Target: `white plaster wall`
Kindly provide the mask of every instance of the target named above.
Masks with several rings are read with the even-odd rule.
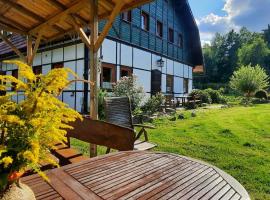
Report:
[[[63,95],[63,100],[67,105],[68,103],[69,107],[74,109],[75,107],[75,93],[71,92],[64,92]]]
[[[11,96],[11,100],[17,103],[18,102],[17,93]]]
[[[174,75],[178,76],[183,77],[183,64],[178,62],[174,62]]]
[[[42,74],[46,75],[51,69],[51,64],[47,65],[43,65],[42,68]]]
[[[138,85],[139,85],[143,87],[145,92],[150,92],[151,88],[151,72],[142,70],[134,69],[133,72],[133,74],[137,76]]]
[[[53,63],[58,62],[62,62],[63,60],[63,48],[57,48],[59,49],[54,49],[52,52],[53,56],[52,54],[52,61]]]
[[[123,65],[132,67],[132,47],[122,44],[121,45],[121,56],[120,60],[121,60],[120,64]]]
[[[189,77],[189,67],[186,65],[184,65],[184,77],[187,78]]]
[[[174,73],[173,69],[174,67],[173,61],[169,59],[167,59],[167,74],[173,75]]]
[[[192,79],[192,69],[194,68],[190,67],[189,68],[189,78]]]
[[[174,92],[177,93],[182,93],[183,91],[183,79],[178,77],[174,77]]]
[[[79,43],[81,44],[77,44],[77,59],[82,58],[84,58],[84,49],[85,47],[83,43]]]
[[[70,60],[74,60],[76,57],[76,45],[74,45],[70,46],[64,47],[64,61]]]
[[[162,79],[161,83],[162,81],[161,86],[161,91],[164,93],[166,93],[166,75],[164,74],[162,74]]]
[[[18,92],[18,103],[24,100],[24,92]]]
[[[133,66],[136,68],[144,69],[147,70],[151,70],[151,53],[149,53],[145,51],[135,48],[133,48],[133,58],[134,58],[133,62]]]
[[[80,79],[84,79],[83,75],[84,73],[84,60],[77,60],[77,70],[76,72]],[[82,82],[78,82],[76,83],[77,85],[77,90],[83,90],[84,88],[84,83]]]
[[[189,80],[189,92],[188,90],[189,94],[191,92],[193,88],[193,84],[192,80]]]
[[[118,64],[116,67],[116,76],[117,80],[116,78],[117,82],[120,78],[120,66]]]
[[[70,61],[72,62],[64,62],[64,67],[71,69],[74,73],[76,69],[76,62],[74,61]],[[73,82],[75,83],[70,84],[68,88],[64,90],[75,90],[75,84],[77,83]],[[70,80],[74,80],[75,77],[69,73],[69,75],[68,79]]]
[[[41,53],[37,53],[35,57],[34,58],[33,62],[33,66],[37,66],[42,64],[41,61],[41,57],[42,57]]]
[[[76,95],[76,109],[78,112],[82,112],[83,98],[83,92],[77,92]]]
[[[46,52],[42,52],[42,64],[46,64],[51,63],[51,62],[52,56],[51,58],[52,54],[51,56],[52,52],[50,51],[44,51]]]
[[[102,49],[103,61],[106,62],[116,64],[116,42],[115,42],[111,40],[105,39],[102,45]]]

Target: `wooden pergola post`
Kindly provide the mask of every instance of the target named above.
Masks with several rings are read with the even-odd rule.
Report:
[[[28,35],[27,38],[27,57],[26,55],[27,64],[30,66],[32,66],[32,58],[34,57],[33,54],[33,47],[32,40],[32,36]]]
[[[98,99],[97,95],[98,85],[98,71],[97,67],[98,63],[98,57],[97,52],[95,48],[95,45],[98,38],[98,0],[90,0],[91,2],[91,12],[90,10],[91,15],[90,32],[91,30],[90,39],[90,57],[89,55],[90,61],[89,60],[90,66],[90,80],[93,84],[90,84],[90,117],[95,120],[98,119]],[[90,144],[90,157],[93,157],[97,156],[97,146],[94,144]]]

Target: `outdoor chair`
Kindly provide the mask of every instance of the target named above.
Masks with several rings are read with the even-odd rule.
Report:
[[[140,124],[133,124],[130,99],[127,97],[108,97],[104,99],[104,104],[105,109],[106,121],[110,123],[133,129],[136,135],[134,143],[134,150],[148,150],[153,148],[156,147],[156,144],[150,143],[148,139],[148,134],[146,129],[154,129],[154,127],[152,126]],[[137,133],[135,129],[137,126],[141,130]],[[144,136],[144,140],[138,140],[140,139],[143,134]],[[107,153],[109,153],[111,148],[107,148]]]
[[[97,120],[93,120],[88,116],[84,116],[83,121],[79,120],[69,124],[75,129],[67,130],[67,144],[58,144],[56,147],[58,148],[53,153],[59,160],[61,166],[82,161],[88,159],[88,157],[83,155],[76,150],[71,147],[70,142],[70,138],[74,138],[84,142],[103,146],[121,151],[133,150],[135,138],[135,134],[133,130],[128,128],[102,121]]]

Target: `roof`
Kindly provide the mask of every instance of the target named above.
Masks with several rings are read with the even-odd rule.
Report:
[[[38,35],[42,33],[42,40],[52,40],[74,31],[73,25],[70,21],[71,16],[81,28],[88,25],[92,22],[91,17],[91,0],[38,0],[34,1],[24,0],[0,0],[0,29],[18,33],[22,35],[30,35],[34,37],[38,37]],[[98,0],[98,20],[108,19],[113,12],[118,9],[122,12],[142,5],[150,2],[153,0]]]
[[[16,34],[12,34],[9,36],[9,40],[19,49],[25,48],[26,46],[26,38],[23,36]],[[4,55],[9,53],[13,51],[11,47],[4,42],[0,40],[0,55]]]

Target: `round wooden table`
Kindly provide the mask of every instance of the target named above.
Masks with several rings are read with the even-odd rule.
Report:
[[[120,152],[92,158],[82,162],[65,166],[60,168],[51,170],[47,172],[50,182],[46,184],[38,175],[34,175],[23,178],[23,182],[29,185],[33,190],[37,199],[105,199],[110,200],[143,199],[173,199],[177,200],[181,199],[200,200],[210,199],[235,200],[248,200],[250,199],[248,194],[241,184],[229,175],[215,167],[200,161],[186,157],[173,154],[141,151],[132,151],[128,152]]]

